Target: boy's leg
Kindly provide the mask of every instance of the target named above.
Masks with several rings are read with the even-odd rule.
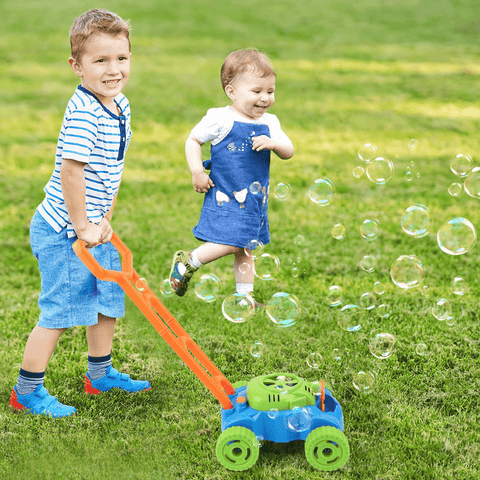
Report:
[[[49,329],[36,325],[29,336],[26,346],[22,365],[16,385],[12,390],[10,401],[10,407],[21,410],[25,409],[31,413],[50,415],[53,417],[62,417],[71,415],[76,413],[76,408],[61,404],[55,397],[51,396],[43,386],[44,373],[58,340],[66,328],[56,329]]]
[[[111,366],[111,353],[116,319],[102,314],[98,314],[98,323],[87,327],[88,357],[88,363],[89,369],[84,379],[85,383],[85,391],[89,394],[98,394],[115,388],[119,388],[131,392],[136,392],[142,390],[147,390],[151,388],[149,381],[132,380],[127,374],[120,373]]]

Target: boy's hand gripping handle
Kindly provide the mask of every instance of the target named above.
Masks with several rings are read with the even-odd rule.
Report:
[[[73,245],[74,251],[94,276],[100,280],[117,282],[125,292],[143,313],[152,325],[194,373],[214,395],[219,401],[224,409],[231,409],[233,406],[228,396],[236,393],[232,385],[187,333],[133,268],[133,256],[128,248],[114,232],[110,241],[122,256],[122,271],[107,270],[99,264],[86,247],[86,242],[78,239]]]

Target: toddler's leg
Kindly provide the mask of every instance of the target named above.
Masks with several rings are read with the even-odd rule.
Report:
[[[201,265],[211,262],[225,256],[241,251],[243,252],[243,249],[242,249],[228,245],[224,245],[208,242],[206,242],[191,253],[191,257],[195,256]]]
[[[248,253],[243,249],[238,249],[235,251],[234,272],[236,283],[236,292],[242,294],[251,293],[253,292],[254,274],[254,261],[252,252],[249,249]]]
[[[97,394],[111,390],[113,388],[118,388],[132,392],[151,389],[151,387],[148,381],[131,380],[128,374],[119,373],[116,369],[112,367],[111,354],[116,319],[99,313],[98,318],[98,323],[87,327],[88,357],[88,371],[84,378],[86,394]]]

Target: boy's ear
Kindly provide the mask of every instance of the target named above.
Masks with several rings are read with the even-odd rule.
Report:
[[[83,71],[81,66],[79,62],[78,62],[72,57],[69,58],[69,63],[71,67],[75,74],[79,77],[83,77]]]
[[[225,87],[225,92],[229,99],[233,101],[235,96],[234,93],[234,89],[230,84]]]

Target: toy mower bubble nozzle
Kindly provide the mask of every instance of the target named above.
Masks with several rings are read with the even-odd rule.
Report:
[[[219,401],[222,407],[221,414],[222,432],[217,442],[216,453],[219,462],[229,470],[238,471],[246,470],[255,464],[259,455],[259,441],[264,440],[281,443],[304,439],[306,459],[314,468],[325,471],[337,470],[347,462],[349,455],[348,441],[343,432],[343,413],[340,405],[329,388],[325,387],[323,380],[319,384],[308,382],[292,373],[273,373],[256,377],[247,382],[236,383],[236,388],[230,383],[181,326],[133,268],[133,258],[129,249],[114,232],[111,241],[122,257],[122,271],[105,270],[91,254],[83,241],[77,240],[73,245],[73,250],[97,279],[117,282],[158,332]]]

